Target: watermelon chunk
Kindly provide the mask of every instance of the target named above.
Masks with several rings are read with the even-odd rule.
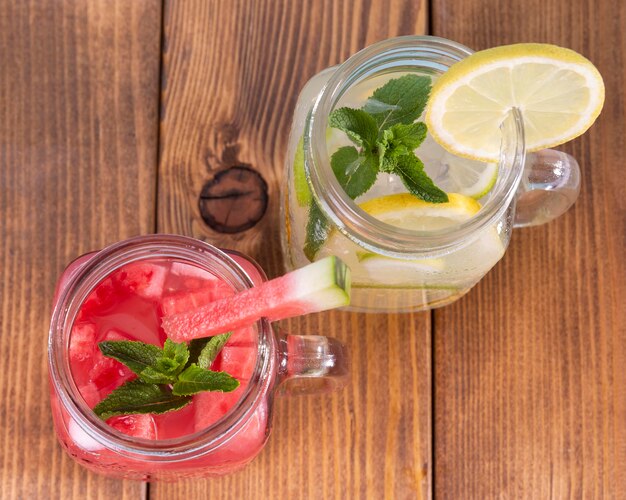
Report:
[[[94,344],[93,366],[89,372],[89,380],[93,382],[100,392],[100,399],[104,399],[110,392],[135,376],[133,372],[127,367],[115,359],[104,356]],[[122,334],[116,330],[110,329],[104,336],[103,341],[114,341],[129,340],[129,337]]]
[[[194,433],[194,405],[190,404],[180,409],[160,414],[152,414],[157,428],[157,439],[170,439]]]
[[[164,315],[171,315],[187,311],[209,303],[214,300],[214,294],[212,289],[202,289],[189,292],[182,292],[162,298],[161,308]]]
[[[213,287],[221,282],[218,277],[202,268],[191,264],[176,261],[171,263],[169,275],[166,285],[166,290],[171,290],[173,291],[182,289],[191,290]]]
[[[76,384],[80,387],[89,383],[90,381],[88,374],[93,364],[95,340],[96,338],[96,326],[92,323],[74,323],[70,334],[69,345],[69,355],[71,368]]]
[[[112,328],[107,331],[103,337],[102,341],[117,341],[132,340],[131,336],[127,335],[123,333],[118,330]],[[98,348],[98,352],[100,352]]]
[[[162,297],[165,280],[167,276],[167,268],[161,265],[148,262],[136,262],[124,266],[112,275],[113,283],[118,287],[127,290],[145,298],[158,298]]]
[[[243,395],[256,365],[256,333],[253,328],[243,329],[243,333],[251,330],[255,338],[254,344],[244,346],[240,345],[236,346],[231,345],[231,340],[222,348],[211,368],[216,371],[225,371],[239,380],[240,386],[234,391],[226,393],[218,392],[202,392],[194,395],[194,412],[195,431],[199,431],[208,427],[218,421],[232,408]]]
[[[223,371],[228,373],[240,381],[249,380],[254,370],[256,363],[256,350],[249,347],[226,345],[221,350],[211,368],[216,371]]]
[[[107,278],[98,284],[94,291],[90,293],[86,300],[83,303],[77,317],[77,321],[82,321],[90,318],[95,314],[101,314],[113,306],[119,299],[119,295],[111,278]]]
[[[195,432],[205,429],[219,420],[235,405],[245,390],[244,386],[241,386],[234,391],[229,393],[217,392],[201,392],[193,396],[194,407],[195,409],[194,418]]]
[[[96,384],[90,382],[77,388],[88,406],[91,408],[95,407],[102,399],[100,392]]]
[[[140,438],[156,440],[156,426],[152,415],[148,414],[132,414],[134,415],[117,416],[109,418],[106,422],[110,426],[127,435]]]
[[[219,279],[213,274],[206,270],[194,265],[181,262],[173,262],[170,268],[170,272],[175,275],[181,277],[190,277],[197,278],[202,280],[211,281],[219,281]]]
[[[211,284],[210,286],[204,286],[200,289],[187,292],[182,292],[167,296],[162,299],[161,308],[164,316],[167,316],[192,310],[210,303],[226,296],[231,296],[235,293],[230,287],[226,288]]]
[[[70,336],[69,354],[71,363],[81,363],[86,361],[90,361],[93,356],[96,334],[96,326],[92,323],[75,323],[72,328]]]
[[[113,390],[132,378],[133,374],[131,370],[116,360],[111,358],[100,356],[89,373],[89,378],[101,392],[104,397]]]
[[[190,311],[165,316],[162,323],[163,329],[172,340],[179,342],[221,333],[251,325],[264,316],[272,321],[349,305],[350,274],[349,269],[340,259],[330,256],[290,273],[239,293],[231,297],[221,299]]]
[[[234,331],[228,341],[228,346],[237,346],[252,347],[256,347],[258,343],[258,335],[255,327],[246,327]]]

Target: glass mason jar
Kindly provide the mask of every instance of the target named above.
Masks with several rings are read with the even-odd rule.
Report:
[[[52,414],[56,433],[61,444],[74,460],[91,470],[112,476],[144,480],[223,475],[240,469],[261,451],[270,432],[274,394],[289,394],[332,390],[345,384],[347,369],[344,347],[336,340],[320,336],[295,336],[275,332],[267,320],[259,320],[255,326],[258,337],[256,364],[248,385],[238,401],[222,418],[204,430],[175,439],[148,440],[123,434],[99,419],[83,399],[72,376],[69,353],[70,335],[73,323],[82,304],[94,288],[106,277],[123,265],[145,259],[164,259],[194,265],[210,272],[228,284],[236,291],[242,291],[266,279],[262,269],[247,257],[233,251],[222,251],[202,241],[175,235],[154,235],[138,237],[117,243],[99,251],[82,256],[69,265],[58,281],[49,335],[48,356]]]
[[[340,65],[322,71],[307,83],[300,94],[294,114],[286,159],[286,172],[281,194],[282,246],[287,269],[294,269],[330,254],[337,255],[350,266],[352,273],[352,294],[349,309],[367,312],[395,312],[430,309],[451,303],[469,291],[502,257],[509,243],[512,228],[545,223],[565,212],[574,202],[579,193],[579,168],[574,158],[560,151],[546,150],[530,154],[525,153],[523,120],[520,110],[513,108],[500,126],[501,150],[495,183],[489,192],[480,199],[480,210],[470,219],[429,230],[408,228],[383,222],[360,208],[359,204],[374,197],[407,191],[399,179],[389,174],[379,174],[375,185],[356,202],[347,196],[331,169],[330,156],[342,143],[328,126],[329,114],[340,106],[360,107],[374,90],[390,79],[409,73],[429,76],[434,80],[451,66],[472,53],[470,49],[452,41],[430,36],[408,36],[382,41],[359,52]],[[449,163],[472,161],[456,157],[427,138],[417,151],[433,181],[445,177]],[[318,231],[320,227],[308,221],[322,219],[327,224],[328,236],[316,255],[306,251],[308,233]],[[310,218],[315,210],[317,219]]]

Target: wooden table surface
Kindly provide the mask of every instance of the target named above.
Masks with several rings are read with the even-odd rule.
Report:
[[[626,498],[626,198],[624,191],[626,88],[626,2],[619,0],[365,0],[71,0],[0,0],[0,498],[302,499],[409,499]],[[591,58],[604,76],[607,94],[603,113],[589,133],[561,148],[579,158],[582,170],[582,194],[572,210],[547,226],[516,230],[506,256],[464,299],[434,312],[385,316],[330,312],[288,322],[291,331],[322,332],[347,342],[352,360],[352,384],[334,395],[276,399],[273,437],[260,456],[245,471],[220,479],[149,485],[105,479],[79,468],[59,447],[53,434],[47,386],[46,343],[53,290],[58,275],[74,256],[133,235],[156,232],[180,233],[251,254],[274,276],[282,272],[279,244],[279,191],[291,117],[299,90],[317,71],[340,62],[364,46],[392,36],[425,33],[451,38],[476,49],[522,41],[550,42],[570,47]],[[270,186],[267,214],[252,229],[230,235],[213,232],[201,219],[197,200],[204,184],[222,169],[245,164],[260,173]]]

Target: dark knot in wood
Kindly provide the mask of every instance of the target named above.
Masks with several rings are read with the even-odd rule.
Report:
[[[242,166],[235,166],[219,172],[209,181],[204,185],[199,198],[199,207],[201,215],[206,224],[216,231],[223,233],[237,233],[255,226],[265,213],[268,201],[268,185],[258,172],[248,167]]]

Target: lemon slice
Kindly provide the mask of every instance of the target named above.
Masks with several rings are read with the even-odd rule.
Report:
[[[402,286],[406,288],[422,289],[431,287],[453,289],[457,287],[456,281],[462,280],[466,269],[476,269],[488,260],[493,264],[500,258],[503,252],[502,244],[497,233],[491,229],[476,240],[468,250],[471,254],[446,255],[442,257],[411,260],[389,257],[365,251],[359,246],[349,240],[335,229],[320,252],[321,256],[336,255],[346,262],[352,270],[353,284],[361,286]],[[473,217],[482,207],[477,201],[469,197],[454,193],[449,193],[449,203],[430,203],[423,201],[408,193],[402,193],[384,196],[367,201],[358,205],[368,214],[386,223],[407,229],[420,230],[434,230],[454,225]],[[480,262],[472,263],[472,258]]]
[[[358,205],[368,214],[388,224],[406,229],[430,231],[452,226],[470,218],[480,210],[481,205],[475,199],[456,193],[448,193],[449,202],[445,203],[430,203],[419,199],[408,193],[400,193],[372,199]]]
[[[435,258],[412,260],[405,260],[397,259],[368,252],[357,253],[357,257],[365,274],[375,281],[381,282],[389,279],[392,283],[398,281],[399,276],[403,282],[407,280],[414,281],[427,275],[439,272],[445,269],[445,260],[440,258]]]
[[[442,160],[446,168],[446,175],[437,185],[445,191],[457,193],[477,199],[482,198],[492,189],[496,182],[498,174],[498,164],[472,160],[463,158],[446,152]]]
[[[584,133],[593,123],[601,111],[604,100],[604,84],[600,74],[590,61],[574,51],[548,44],[516,44],[480,51],[455,64],[434,83],[427,108],[425,120],[434,139],[449,151],[464,157],[490,162],[499,161],[500,139],[499,127],[512,108],[517,107],[523,116],[527,151],[534,151],[562,144]]]

